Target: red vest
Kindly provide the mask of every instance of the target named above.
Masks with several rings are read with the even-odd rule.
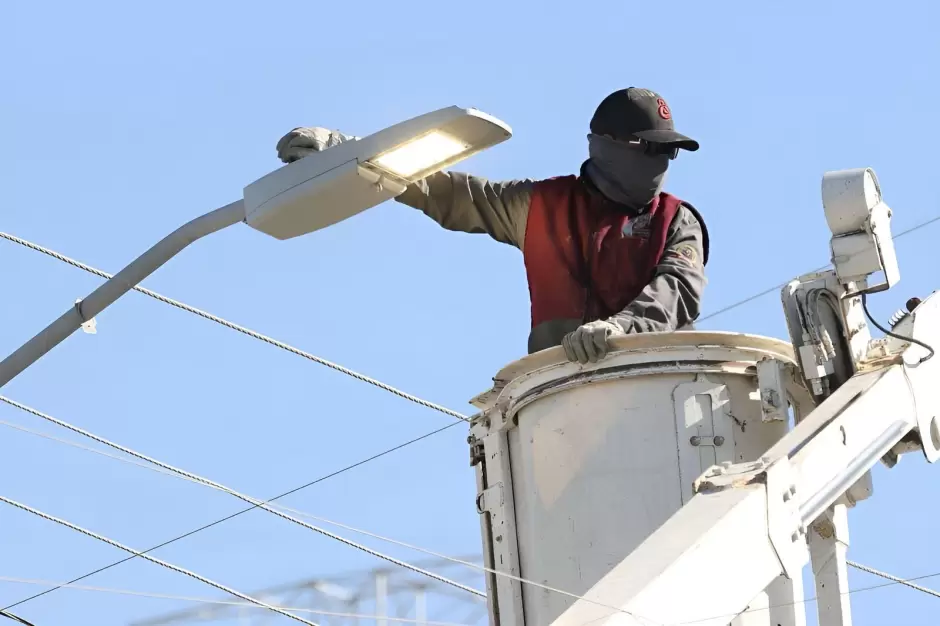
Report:
[[[533,189],[528,216],[523,251],[531,302],[532,327],[555,319],[580,319],[584,322],[607,318],[625,308],[651,280],[663,253],[669,228],[682,202],[677,198],[664,192],[655,198],[649,210],[641,216],[629,217],[613,208],[598,192],[591,190],[575,175],[539,181]]]

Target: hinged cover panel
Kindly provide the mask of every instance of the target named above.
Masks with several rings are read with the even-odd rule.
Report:
[[[693,482],[712,465],[734,461],[734,433],[727,390],[725,385],[710,381],[706,376],[699,376],[695,382],[677,385],[673,394],[679,457],[679,471],[683,504],[689,501],[694,494]]]

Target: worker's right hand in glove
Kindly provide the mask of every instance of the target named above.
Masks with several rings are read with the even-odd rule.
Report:
[[[292,130],[279,140],[276,147],[279,159],[285,163],[292,163],[313,153],[325,150],[344,142],[356,138],[336,131],[321,127],[299,127]]]

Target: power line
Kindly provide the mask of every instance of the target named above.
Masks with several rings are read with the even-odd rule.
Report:
[[[246,602],[160,593],[139,591],[104,587],[80,585],[17,577],[0,576],[0,581],[12,583],[36,585],[55,585],[76,590],[159,599],[172,600],[217,605],[243,607],[254,607],[255,605]],[[422,624],[428,626],[466,626],[461,624],[445,622],[412,619],[388,616],[338,612],[334,612],[307,608],[278,606],[283,610],[299,613],[307,613],[329,617],[338,617],[355,619],[384,620],[395,622],[413,624]]]
[[[399,566],[437,581],[485,598],[486,594],[476,589],[456,582],[434,573],[384,554],[318,527],[306,523],[270,507],[268,503],[246,495],[215,482],[162,462],[113,442],[21,403],[0,395],[0,401],[71,431],[149,463],[182,478],[229,494],[280,517]],[[600,606],[640,618],[641,617],[622,609],[592,600],[580,595],[490,568],[481,566],[409,544],[326,520],[326,521],[376,538],[466,566]],[[311,515],[307,517],[318,519]]]
[[[5,611],[0,611],[0,616],[10,620],[15,621],[26,626],[35,626],[30,622],[21,617],[9,612]]]
[[[209,313],[140,286],[135,286],[133,289],[156,300],[216,323],[220,325],[337,371],[360,381],[377,387],[387,392],[414,403],[464,421],[470,421],[468,416],[400,390],[387,384],[272,338]],[[55,251],[7,233],[0,232],[0,238],[10,241],[102,278],[111,279],[113,275],[70,258]]]
[[[846,561],[847,565],[864,572],[892,581],[894,583],[904,585],[921,592],[935,597],[940,598],[940,593],[932,589],[915,584],[909,579],[903,579],[861,564],[851,561]]]
[[[695,322],[699,323],[718,316],[779,290],[785,287],[790,282],[789,281],[777,285],[723,307],[705,316],[698,318]],[[927,226],[940,221],[940,216],[936,216],[898,233],[891,238],[895,240],[907,235]],[[805,273],[813,273],[825,270],[832,265],[830,263]]]
[[[0,420],[0,425],[52,441],[119,461],[169,476],[178,477],[174,473],[149,464],[113,454],[95,448],[57,437],[16,424],[4,420]]]
[[[65,445],[174,478],[205,486],[212,486],[181,473],[168,470],[156,464],[138,461],[132,458],[117,455],[72,441],[54,436],[0,419],[0,425]],[[483,567],[478,564],[435,552],[430,550],[339,522],[311,514],[285,505],[271,504],[272,506],[299,516],[315,520],[416,551],[485,572],[491,572],[497,575],[505,574]],[[0,400],[15,407],[34,415],[38,412],[19,403],[15,403],[1,396]],[[522,582],[529,582],[522,579],[518,579]]]
[[[283,498],[347,472],[456,426],[463,422],[458,421],[407,441],[332,472],[268,499],[265,503],[270,503]],[[246,508],[158,544],[139,553],[142,556],[213,527],[258,508],[257,504]],[[120,560],[116,561],[70,580],[68,584],[73,584],[136,558],[138,553]],[[9,605],[0,610],[7,610],[23,604],[58,590],[61,586],[54,586],[42,592],[33,595]]]
[[[318,626],[317,624],[287,611],[271,605],[181,567],[134,550],[114,540],[79,526],[3,496],[0,496],[0,501],[47,520],[64,526],[70,529],[127,552],[173,571],[190,577],[224,592],[228,593],[257,606],[277,613],[310,626]]]
[[[375,557],[478,596],[485,597],[485,593],[473,588],[379,552],[322,528],[307,523],[271,507],[266,503],[216,482],[168,464],[102,437],[76,426],[6,397],[0,395],[0,401],[102,444],[208,487],[219,490],[288,521],[318,533]]]

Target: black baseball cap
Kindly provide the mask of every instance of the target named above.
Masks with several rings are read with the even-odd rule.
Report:
[[[665,144],[689,151],[697,151],[700,143],[675,131],[671,111],[664,98],[658,94],[647,89],[631,87],[614,92],[605,98],[597,108],[590,124],[590,131],[596,135],[607,135],[617,139],[624,139],[634,137],[655,143]]]

